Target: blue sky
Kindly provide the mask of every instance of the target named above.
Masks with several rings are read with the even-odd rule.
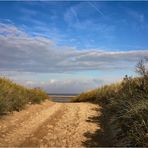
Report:
[[[0,48],[0,56],[3,57],[0,61],[0,72],[2,75],[6,75],[18,82],[32,86],[41,86],[50,92],[81,92],[85,90],[91,89],[104,84],[116,81],[122,78],[125,74],[134,75],[134,67],[137,61],[143,57],[148,55],[148,5],[147,1],[140,2],[140,1],[131,2],[125,1],[124,2],[86,1],[44,2],[35,2],[0,2],[0,43],[3,45]],[[69,89],[72,83],[74,86]]]

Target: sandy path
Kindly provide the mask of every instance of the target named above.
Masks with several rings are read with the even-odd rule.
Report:
[[[84,134],[88,132],[93,133],[100,127],[95,123],[91,122],[87,122],[88,118],[92,117],[97,115],[99,113],[94,109],[99,107],[95,105],[90,103],[55,103],[47,101],[41,105],[31,105],[26,109],[20,112],[16,112],[11,115],[2,117],[0,120],[0,146],[45,146],[50,147],[52,146],[57,147],[61,146],[65,147],[67,146],[69,147],[74,146],[78,147],[79,146],[83,146],[83,142],[87,140]]]

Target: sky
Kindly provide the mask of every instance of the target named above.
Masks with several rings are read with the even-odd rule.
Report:
[[[135,66],[138,61],[148,55],[148,1],[142,1],[78,1],[23,1],[25,2],[17,1],[0,1],[0,75],[5,76],[20,84],[30,87],[40,87],[50,93],[78,93],[99,87],[103,85],[119,81],[126,75],[132,76],[136,76],[135,70]]]

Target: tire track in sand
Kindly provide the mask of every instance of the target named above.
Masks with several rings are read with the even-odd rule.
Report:
[[[34,113],[30,113],[33,118],[27,118],[18,128],[14,130],[10,130],[1,140],[0,138],[0,146],[23,146],[28,147],[32,146],[41,147],[81,147],[83,146],[83,142],[87,140],[87,137],[83,134],[88,132],[93,133],[98,129],[100,128],[96,123],[88,122],[87,121],[89,117],[92,117],[98,115],[98,112],[93,108],[98,108],[98,106],[90,103],[55,103],[48,107],[43,105],[43,109],[35,114]]]
[[[83,133],[89,132],[88,131],[93,133],[97,128],[100,128],[94,123],[88,123],[86,120],[92,115],[96,114],[96,110],[92,110],[95,106],[94,104],[86,103],[61,103],[63,104],[62,109],[61,109],[55,114],[47,120],[39,127],[36,130],[31,136],[24,140],[22,144],[19,146],[27,146],[25,147],[31,146],[38,147],[36,146],[47,147],[73,147],[77,146],[78,147],[83,146],[82,142],[86,140],[86,138]]]
[[[27,120],[14,131],[11,132],[7,134],[4,138],[0,140],[0,146],[17,146],[21,144],[19,143],[21,143],[34,132],[37,128],[53,114],[61,108],[62,104],[54,104],[54,105],[41,111],[36,114],[35,114],[33,118],[29,120]]]

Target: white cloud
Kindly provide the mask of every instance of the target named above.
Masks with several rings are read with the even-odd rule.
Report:
[[[26,85],[30,86],[34,85],[34,81],[30,80],[29,80],[25,82],[26,84]]]
[[[133,10],[129,10],[128,12],[130,16],[131,15],[133,18],[134,19],[140,23],[144,23],[145,18],[144,14],[141,13]]]
[[[119,51],[114,52],[112,51],[105,51],[97,49],[82,50],[78,50],[75,48],[63,46],[59,46],[52,40],[48,38],[37,35],[30,35],[23,29],[17,27],[11,23],[11,24],[0,23],[0,74],[7,76],[18,82],[31,87],[36,87],[40,86],[44,89],[51,93],[63,93],[67,92],[72,93],[79,93],[83,91],[95,88],[105,83],[112,82],[109,78],[103,79],[83,78],[81,75],[81,78],[74,79],[74,77],[70,78],[58,79],[54,79],[45,78],[50,80],[48,82],[39,80],[40,76],[35,76],[35,74],[44,73],[60,73],[77,72],[91,70],[105,71],[107,72],[110,70],[118,70],[125,69],[125,72],[138,62],[138,60],[148,55],[148,50]]]
[[[82,50],[80,51],[74,48],[70,47],[60,47],[56,45],[53,41],[47,38],[39,36],[32,36],[28,34],[24,31],[11,24],[2,24],[1,22],[0,27],[0,71],[13,71],[32,72],[45,73],[54,72],[58,73],[59,72],[78,71],[87,70],[101,70],[114,69],[129,68],[136,62],[140,59],[148,55],[148,50],[143,50],[123,51],[115,52],[105,51],[101,51],[96,49],[86,50]]]
[[[104,81],[97,79],[73,79],[69,80],[71,79],[63,80],[51,80],[53,79],[49,80],[48,82],[44,83],[40,83],[32,84],[32,87],[40,86],[41,88],[45,90],[49,93],[64,93],[66,92],[70,94],[70,93],[72,94],[77,93],[81,93],[81,92],[89,90],[100,86],[104,84]],[[25,84],[28,86],[29,86],[31,85]]]

